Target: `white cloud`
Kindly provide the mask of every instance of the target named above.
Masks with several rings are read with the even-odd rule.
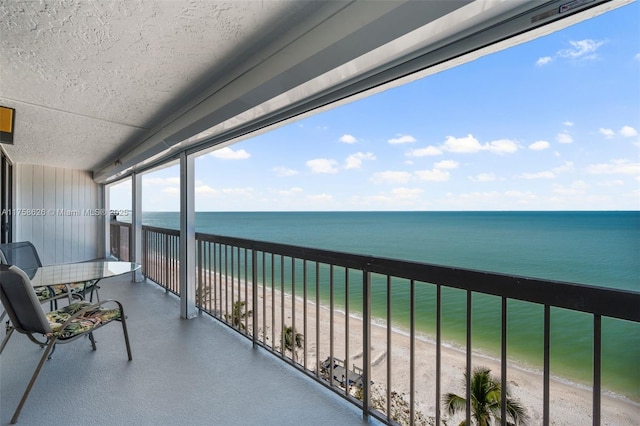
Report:
[[[437,163],[433,166],[437,169],[455,169],[459,167],[459,163],[455,161],[451,160],[445,160]]]
[[[626,138],[634,137],[638,135],[638,134],[637,130],[630,126],[624,126],[619,130],[620,135]]]
[[[282,190],[278,191],[278,194],[284,196],[293,196],[302,193],[303,191],[301,188],[297,187],[293,187],[287,190]]]
[[[456,138],[452,136],[447,136],[444,147],[447,151],[459,153],[473,153],[478,152],[482,150],[482,146],[476,138],[469,134],[467,137]]]
[[[339,140],[344,143],[351,144],[356,143],[357,141],[357,140],[354,136],[349,134],[344,134]]]
[[[161,190],[164,193],[171,195],[179,195],[179,188],[173,187],[166,187]]]
[[[211,196],[219,194],[218,193],[218,191],[212,187],[208,185],[199,185],[194,188],[195,193],[199,195],[207,196]]]
[[[513,190],[507,190],[509,191],[505,191],[504,195],[511,198],[515,198],[519,200],[517,201],[521,203],[526,203],[537,198],[536,195],[531,192],[527,191],[526,192]]]
[[[588,185],[583,181],[574,181],[571,185],[567,186],[556,184],[553,185],[553,192],[560,195],[570,196],[583,195],[587,193]]]
[[[409,135],[397,135],[398,137],[387,140],[389,144],[399,144],[412,143],[417,141],[413,136]]]
[[[213,157],[225,160],[241,160],[250,158],[251,155],[246,151],[242,149],[235,151],[229,147],[225,147],[223,148],[212,152],[209,154]]]
[[[484,148],[491,152],[499,154],[516,152],[518,148],[516,142],[506,139],[502,139],[500,140],[493,141],[488,144],[485,144]]]
[[[552,57],[548,56],[547,56],[539,58],[536,62],[536,65],[539,66],[543,66],[553,61]]]
[[[634,56],[635,60],[636,60],[640,61],[640,53],[639,53]]]
[[[421,188],[414,188],[398,187],[400,188],[395,188],[391,191],[394,197],[403,199],[416,198],[424,192]]]
[[[307,167],[309,167],[313,173],[324,174],[331,174],[338,173],[337,162],[332,159],[327,159],[322,158],[310,160],[306,162]]]
[[[600,128],[599,131],[600,134],[607,138],[613,138],[615,135],[615,131],[611,129],[607,128]]]
[[[547,149],[550,147],[550,143],[546,141],[542,140],[539,140],[529,145],[529,149],[536,151],[539,151]]]
[[[170,177],[166,178],[156,177],[149,178],[143,177],[142,182],[145,185],[179,185],[180,183],[180,178],[178,177]]]
[[[561,173],[568,172],[574,170],[574,164],[573,162],[567,161],[562,165],[552,169],[553,173]]]
[[[596,185],[603,187],[617,187],[622,186],[624,185],[624,181],[620,179],[615,179],[617,180],[605,181],[600,182]]]
[[[436,168],[437,169],[430,170],[416,171],[415,174],[417,178],[423,181],[428,181],[439,182],[448,181],[450,177],[450,173],[448,171],[444,171]]]
[[[232,195],[248,196],[253,194],[254,193],[254,189],[250,187],[246,187],[248,188],[226,188],[222,189],[223,194]]]
[[[274,171],[278,177],[286,177],[293,176],[298,174],[298,171],[281,166],[277,167],[275,167],[271,170]]]
[[[634,163],[627,160],[614,160],[608,163],[603,163],[591,165],[587,168],[588,172],[592,174],[631,174],[640,175],[640,163]]]
[[[566,121],[562,123],[563,125],[567,127],[571,127],[574,126],[574,123],[570,121]]]
[[[508,153],[512,153],[518,150],[517,144],[514,141],[507,139],[496,140],[482,145],[471,133],[465,137],[458,138],[451,136],[447,137],[443,146],[442,149],[450,152],[459,153],[476,153],[485,150],[490,152],[499,154]]]
[[[383,172],[379,172],[374,174],[371,179],[375,183],[399,183],[403,184],[409,182],[411,178],[411,174],[407,172],[395,171],[387,171]]]
[[[573,138],[568,133],[564,132],[557,134],[556,140],[560,143],[566,144],[571,143],[573,142]]]
[[[328,202],[333,200],[333,196],[330,195],[325,193],[320,194],[312,195],[311,195],[307,197],[310,201],[317,202]]]
[[[606,41],[598,41],[590,39],[583,39],[585,40],[573,41],[568,41],[572,47],[558,51],[557,56],[569,59],[579,59],[586,60],[597,59],[597,54],[596,52]]]
[[[425,148],[416,149],[409,151],[406,155],[410,157],[414,157],[433,156],[441,155],[443,153],[442,150],[436,147],[432,146],[429,146]]]
[[[496,176],[492,173],[482,173],[475,176],[469,176],[469,179],[473,181],[474,182],[487,182],[494,181],[496,180]]]
[[[542,171],[544,172],[530,173],[524,173],[519,176],[520,177],[526,179],[553,179],[556,177],[554,173],[550,171]]]
[[[347,157],[345,167],[347,169],[357,169],[361,167],[363,160],[375,160],[376,158],[374,154],[369,152],[366,153],[358,152]]]

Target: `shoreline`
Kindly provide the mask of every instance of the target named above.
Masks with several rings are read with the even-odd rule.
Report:
[[[400,394],[409,395],[410,372],[409,363],[410,336],[408,331],[391,324],[391,361],[386,349],[387,327],[383,319],[371,319],[371,340],[372,394],[376,387],[386,388],[387,364],[392,365],[392,389]],[[307,344],[306,360],[301,349],[295,361],[313,371],[317,361],[322,362],[329,356],[327,347],[333,347],[333,357],[344,360],[346,341],[345,325],[347,317],[344,311],[333,309],[333,346],[329,340],[330,329],[322,319],[329,320],[331,308],[308,299],[306,303],[307,313],[307,336],[303,336]],[[589,386],[554,375],[550,375],[550,424],[591,424],[592,402],[592,392]],[[435,353],[436,343],[426,335],[415,333],[414,379],[416,410],[429,417],[435,416]],[[531,424],[542,423],[543,372],[508,358],[507,377],[510,394],[521,402],[527,409]],[[272,320],[274,330],[282,330],[281,305],[282,296],[280,290],[258,285],[258,305],[252,314],[258,315],[258,333],[266,345],[272,346],[271,337],[275,333],[276,341],[272,349],[278,351],[280,334],[271,331]],[[466,351],[452,343],[443,341],[441,347],[441,395],[451,392],[464,395],[463,379],[466,368]],[[625,426],[634,422],[640,412],[640,403],[620,394],[603,389],[601,400],[602,424]],[[362,318],[352,313],[348,316],[349,326],[349,358],[344,365],[362,368]],[[297,332],[304,334],[303,311],[305,304],[303,297],[296,295],[294,304],[291,294],[284,292],[285,313],[284,324],[295,327]],[[493,376],[499,379],[501,368],[501,361],[491,355],[472,351],[472,367],[481,365],[490,368]],[[459,415],[450,416],[441,408],[442,419],[457,423],[463,418]],[[319,327],[320,336],[316,336],[316,311],[319,307],[320,322],[325,327]],[[271,291],[276,305],[276,316],[271,319]],[[292,308],[295,303],[295,325],[291,320]],[[266,320],[267,330],[262,330],[263,316]],[[316,346],[316,341],[320,341],[320,350]],[[267,312],[262,312],[263,302]],[[251,303],[250,291],[247,304]],[[319,351],[320,359],[315,358]]]
[[[543,370],[534,365],[530,364],[523,360],[515,358],[507,357],[508,367],[527,373],[543,377]],[[571,386],[579,388],[585,391],[591,392],[592,388],[589,384],[579,382],[561,375],[554,374],[550,374],[550,379]],[[636,401],[626,395],[606,388],[602,388],[602,394],[623,400],[630,404],[635,405],[640,409],[640,400]],[[443,349],[446,348],[464,355],[466,354],[465,347],[454,342],[442,340],[441,344]],[[493,353],[488,353],[482,350],[474,349],[473,354],[478,357],[483,358],[495,363],[501,363],[501,359]],[[436,345],[436,339],[427,334],[416,331],[415,338],[429,345]],[[392,324],[391,328],[392,332],[410,338],[410,331],[397,324]],[[372,326],[380,327],[386,331],[386,320],[372,317],[371,322]],[[357,313],[350,313],[349,317],[359,322],[363,320],[362,316]],[[334,309],[334,312],[343,316],[347,313],[341,309]],[[302,297],[296,296],[296,300],[301,303],[305,302]],[[320,304],[320,308],[328,311],[330,307]],[[308,300],[309,305],[317,306],[315,302]],[[285,298],[292,296],[285,292]],[[279,289],[275,291],[279,294]],[[263,287],[259,284],[259,288]]]

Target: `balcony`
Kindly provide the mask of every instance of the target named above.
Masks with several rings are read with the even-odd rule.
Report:
[[[442,407],[442,395],[454,390],[463,396],[468,385],[463,378],[477,366],[490,366],[503,389],[509,386],[527,407],[532,424],[565,424],[567,413],[579,424],[629,424],[638,405],[632,401],[618,398],[607,392],[603,359],[607,343],[604,323],[619,322],[632,333],[638,333],[640,293],[467,270],[205,234],[197,234],[196,303],[201,312],[206,312],[267,353],[332,390],[370,417],[385,423],[428,424],[453,420]],[[178,251],[180,239],[179,231],[143,226],[143,269],[146,276],[160,284],[168,294],[180,295]],[[558,329],[568,329],[570,342],[589,342],[588,380],[579,386],[569,385],[555,374],[555,353]],[[513,359],[508,341],[533,328],[540,324],[539,341],[541,363],[534,373],[523,371]],[[453,318],[465,339],[458,349],[452,350],[444,324]],[[476,328],[484,335],[494,333],[498,350],[497,359],[489,357],[476,336]],[[478,325],[473,314],[481,309],[494,311],[495,323]],[[112,233],[122,235],[121,244],[129,241],[130,224],[111,222]],[[513,321],[513,311],[531,310],[529,322]],[[433,333],[425,336],[419,327],[425,319],[433,325]],[[588,324],[587,331],[574,332],[564,324],[574,325],[581,322]],[[399,333],[398,326],[404,313],[407,327]],[[114,252],[127,253],[128,247],[116,247]],[[299,345],[293,345],[295,334],[300,336]]]
[[[88,339],[58,346],[51,360],[47,361],[18,420],[19,425],[49,424],[54,425],[158,425],[179,424],[190,425],[235,424],[258,425],[268,424],[297,425],[304,419],[305,424],[363,425],[362,412],[328,390],[243,339],[206,314],[191,320],[180,320],[177,299],[151,282],[132,283],[129,276],[106,279],[101,286],[101,298],[117,298],[125,303],[134,361],[128,362],[120,327],[106,327],[96,332],[98,350],[92,353]],[[7,425],[41,354],[41,349],[22,335],[14,334],[1,357],[0,382],[0,401],[1,423]]]

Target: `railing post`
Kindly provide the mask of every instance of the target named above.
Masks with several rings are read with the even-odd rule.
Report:
[[[131,226],[128,230],[129,234],[129,259],[134,262],[141,263],[142,259],[142,175],[139,173],[133,173],[132,180],[132,217]],[[133,281],[137,282],[142,281],[142,274],[140,270],[133,273]]]
[[[253,325],[252,340],[253,346],[255,347],[257,343],[258,333],[258,306],[257,302],[258,298],[258,289],[257,276],[258,272],[257,263],[257,251],[253,248],[251,257],[252,261],[252,312],[253,310],[252,321]]]
[[[363,418],[368,420],[370,408],[370,386],[372,375],[371,358],[371,302],[370,283],[371,277],[367,266],[363,271],[363,368],[363,401],[362,399]]]

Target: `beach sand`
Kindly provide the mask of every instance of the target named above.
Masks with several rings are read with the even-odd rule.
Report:
[[[361,368],[363,363],[363,323],[360,318],[335,311],[332,316],[328,307],[311,302],[314,298],[310,294],[306,304],[303,299],[268,288],[258,287],[258,304],[252,311],[258,322],[258,336],[278,352],[281,346],[283,325],[292,326],[304,337],[304,346],[296,351],[295,361],[311,371],[316,371],[317,361],[321,362],[332,356],[343,361],[347,353],[347,322],[349,330],[347,366]],[[371,337],[372,391],[376,397],[386,394],[388,365],[392,365],[391,388],[409,402],[411,370],[409,360],[411,340],[407,332],[392,327],[390,348],[387,344],[387,328],[385,324],[372,324]],[[581,425],[592,424],[592,393],[590,388],[568,382],[552,376],[550,383],[550,425]],[[436,402],[436,344],[424,337],[414,339],[415,363],[414,367],[415,383],[415,409],[428,418],[435,418]],[[527,410],[530,425],[542,424],[543,408],[543,378],[541,372],[524,368],[509,360],[507,373],[510,396],[520,402]],[[464,397],[464,374],[466,370],[466,352],[445,344],[441,351],[441,394],[452,392]],[[601,424],[626,426],[636,424],[640,415],[640,403],[603,392],[601,406]],[[483,366],[490,368],[497,381],[501,370],[500,361],[478,353],[472,353],[472,367]],[[233,300],[244,300],[251,307],[251,289],[245,297],[244,282],[240,288],[236,282]],[[465,414],[450,416],[441,409],[443,424],[458,425]],[[226,312],[223,302],[222,315],[231,313],[233,303],[228,302]],[[252,317],[247,317],[248,333],[252,333]],[[225,297],[224,288],[221,295],[217,289],[214,295]],[[306,306],[306,327],[304,321],[304,310]],[[317,317],[320,325],[316,334]],[[333,329],[333,343],[330,337]]]

